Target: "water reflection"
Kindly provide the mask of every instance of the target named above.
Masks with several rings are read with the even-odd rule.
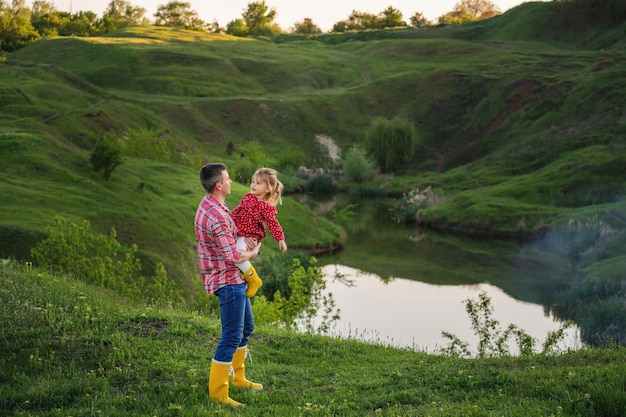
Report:
[[[442,337],[441,332],[448,331],[475,348],[479,339],[473,334],[464,302],[468,298],[476,300],[482,291],[490,297],[494,311],[493,318],[499,321],[502,332],[511,322],[537,340],[539,349],[547,334],[560,328],[561,324],[547,313],[540,305],[516,300],[497,287],[486,283],[467,285],[436,285],[404,279],[382,280],[379,276],[342,265],[334,264],[322,267],[327,284],[327,292],[332,293],[334,300],[341,310],[341,318],[330,333],[342,337],[436,353],[440,348],[448,346],[449,340]],[[565,349],[580,346],[578,329],[566,329],[566,335],[559,347]],[[512,354],[518,353],[514,341],[508,345]],[[339,274],[343,279],[336,279]]]
[[[324,200],[300,199],[320,214],[331,216],[339,211],[343,215],[334,217],[347,231],[348,237],[342,252],[319,257],[329,289],[341,313],[341,318],[335,329],[335,334],[432,352],[449,344],[440,334],[446,331],[471,344],[476,342],[463,300],[470,299],[477,300],[480,292],[485,291],[492,301],[495,316],[504,330],[511,322],[538,340],[539,347],[549,331],[558,329],[562,324],[551,315],[556,294],[566,286],[572,271],[566,261],[542,250],[534,245],[504,239],[478,239],[443,233],[395,223],[390,214],[391,200],[361,199],[338,194]],[[566,347],[580,346],[577,329],[570,329],[567,334]],[[355,282],[354,288],[334,279],[336,272]],[[356,203],[350,216],[340,210]]]

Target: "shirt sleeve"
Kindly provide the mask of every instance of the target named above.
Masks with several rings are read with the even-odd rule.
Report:
[[[230,264],[234,264],[237,263],[240,257],[240,253],[236,246],[236,236],[233,232],[232,227],[229,227],[230,219],[222,218],[221,221],[217,222],[213,231],[215,242],[226,262]]]
[[[281,240],[285,240],[285,236],[282,227],[276,217],[278,212],[276,208],[269,204],[264,204],[261,209],[264,218],[267,224],[269,231],[272,236],[277,242]]]

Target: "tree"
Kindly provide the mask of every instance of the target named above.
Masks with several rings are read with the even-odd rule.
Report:
[[[145,8],[134,6],[128,1],[124,0],[111,0],[103,14],[103,19],[108,19],[118,28],[139,24],[144,20],[146,12]]]
[[[443,15],[438,18],[438,24],[443,25],[455,25],[467,23],[478,20],[477,18],[471,15],[464,11],[451,11]]]
[[[379,28],[390,28],[397,27],[406,26],[406,24],[403,20],[402,14],[399,10],[390,6],[381,12],[379,19]]]
[[[348,30],[348,26],[346,21],[341,21],[337,22],[333,25],[332,32],[338,33],[342,33],[347,31]]]
[[[411,26],[418,28],[421,28],[428,27],[432,25],[430,21],[420,12],[417,12],[410,18]]]
[[[243,19],[234,19],[227,24],[226,29],[226,33],[235,36],[243,37],[248,35],[249,30],[246,24]]]
[[[414,125],[407,120],[401,119],[388,120],[384,118],[380,117],[374,120],[366,132],[366,143],[367,149],[376,160],[380,168],[384,171],[391,171],[397,168],[401,164],[410,160],[414,156],[417,140],[417,135]]]
[[[343,169],[344,173],[349,180],[359,183],[373,178],[376,173],[376,162],[370,157],[369,157],[364,149],[356,145],[347,151],[343,163]]]
[[[248,6],[242,14],[243,19],[248,29],[248,34],[254,36],[270,35],[275,32],[274,27],[276,26],[274,22],[277,14],[276,10],[267,6],[264,0],[264,1],[248,3]]]
[[[105,180],[108,180],[115,169],[118,166],[122,163],[122,148],[118,140],[115,136],[109,134],[105,134],[98,140],[90,159],[93,169],[98,172],[102,171]]]
[[[59,35],[64,36],[76,36],[87,37],[103,33],[99,30],[96,24],[98,21],[97,15],[91,11],[80,11],[70,17],[68,22],[67,20],[59,32]]]
[[[297,34],[309,35],[318,34],[322,33],[322,30],[313,22],[311,18],[305,18],[303,21],[295,23],[292,33]]]
[[[42,0],[36,0],[32,3],[31,14],[31,21],[42,17],[56,11],[56,8],[53,2]]]
[[[453,10],[460,13],[464,13],[470,16],[475,20],[484,19],[488,17],[492,17],[495,15],[500,13],[498,6],[489,0],[459,0],[456,4]]]
[[[354,10],[348,18],[347,25],[347,30],[355,30],[374,29],[379,28],[379,23],[378,19],[374,14],[361,12],[356,10]]]
[[[0,50],[7,52],[13,52],[38,39],[40,35],[32,25],[30,21],[30,11],[25,5],[24,0],[13,0],[12,4],[9,8],[4,2],[0,1]]]
[[[165,5],[160,5],[155,14],[155,25],[196,30],[204,30],[205,23],[198,17],[197,11],[192,10],[189,2],[171,1]]]

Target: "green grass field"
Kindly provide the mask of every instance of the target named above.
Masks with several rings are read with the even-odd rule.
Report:
[[[259,326],[250,342],[251,356],[246,365],[246,376],[265,385],[262,393],[231,388],[230,396],[247,405],[243,410],[209,403],[206,388],[212,353],[220,336],[219,320],[212,314],[137,303],[66,277],[53,275],[6,260],[1,262],[0,315],[0,406],[5,416],[199,416],[208,415],[243,416],[538,416],[621,417],[626,406],[624,363],[625,351],[622,346],[515,357],[465,359],[323,336],[296,333],[271,326]]]
[[[363,187],[399,199],[413,190],[432,186],[440,202],[417,212],[416,223],[456,233],[545,239],[545,247],[563,254],[581,278],[563,297],[566,313],[584,329],[604,329],[601,335],[624,341],[625,316],[623,285],[626,243],[626,140],[626,33],[624,24],[588,21],[578,26],[562,19],[561,2],[528,2],[496,18],[461,26],[326,34],[307,40],[295,36],[249,39],[147,26],[127,28],[100,38],[45,38],[0,60],[0,258],[31,261],[30,249],[45,236],[46,228],[58,214],[72,221],[88,220],[98,234],[114,229],[125,248],[136,243],[147,275],[162,261],[169,277],[189,303],[206,298],[199,286],[192,219],[203,192],[197,179],[200,166],[209,161],[226,162],[235,172],[247,161],[241,155],[248,144],[258,142],[293,191],[302,183],[290,162],[300,153],[307,168],[339,169],[317,136],[328,136],[343,151],[363,143],[368,126],[376,117],[409,119],[415,126],[419,137],[418,150],[407,164]],[[251,406],[237,411],[208,404],[205,387],[211,353],[219,336],[218,321],[205,303],[206,311],[139,304],[85,284],[5,260],[1,265],[0,314],[0,408],[12,416],[160,415],[175,416],[223,415],[400,416],[622,416],[625,408],[624,348],[605,347],[562,354],[466,360],[283,331],[273,327],[258,328],[248,373],[267,385],[260,395],[243,392],[232,395]],[[168,163],[128,155],[107,182],[88,162],[97,140],[106,134],[118,136],[145,130],[166,143],[172,157]],[[288,197],[278,211],[291,249],[306,249],[336,246],[345,230]],[[248,186],[236,183],[227,204],[234,208]],[[270,240],[263,254],[270,259],[278,253]],[[340,184],[342,191],[359,190],[352,184]]]

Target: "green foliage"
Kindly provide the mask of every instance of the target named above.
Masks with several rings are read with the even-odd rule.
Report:
[[[303,149],[297,146],[291,145],[281,149],[276,155],[276,161],[278,169],[282,171],[288,171],[295,172],[299,167],[304,165],[307,159],[306,154]]]
[[[22,7],[19,7],[19,3],[15,3],[17,7],[6,7],[3,2],[0,2],[0,51],[11,52],[15,51],[40,38],[39,34],[32,25],[27,15],[25,15]]]
[[[417,134],[414,125],[406,119],[400,119],[388,120],[378,116],[369,127],[366,133],[366,143],[367,149],[376,160],[380,168],[386,172],[398,170],[405,163],[412,159],[417,145]]]
[[[146,129],[140,129],[136,130],[130,130],[125,133],[122,138],[123,148],[123,153],[127,156],[147,159],[156,162],[161,162],[166,163],[171,162],[171,152],[165,139],[152,130]]]
[[[270,35],[276,32],[274,20],[275,20],[277,13],[276,9],[267,5],[264,0],[260,1],[248,3],[247,8],[242,12],[242,17],[248,30],[248,35],[255,36],[263,36]]]
[[[293,33],[303,35],[314,35],[322,33],[322,30],[315,24],[311,18],[306,18],[301,21],[294,24]]]
[[[519,328],[514,324],[510,324],[503,332],[499,327],[499,322],[492,318],[493,312],[491,300],[485,292],[480,292],[478,302],[467,298],[464,305],[469,316],[474,333],[478,338],[478,344],[476,356],[480,358],[487,357],[498,357],[510,355],[508,344],[509,338],[514,338],[520,355],[533,355],[536,341],[523,330]],[[449,332],[443,330],[442,335],[451,341],[447,347],[440,350],[444,354],[455,356],[472,357],[468,344]],[[564,330],[573,324],[569,322],[556,331],[549,333],[543,344],[543,354],[556,352],[558,344],[564,336]]]
[[[60,216],[56,216],[52,224],[46,227],[47,237],[37,243],[31,250],[31,256],[40,267],[72,276],[79,280],[109,289],[123,295],[137,299],[141,296],[148,296],[159,301],[175,302],[179,301],[172,283],[168,280],[166,268],[161,262],[156,263],[155,275],[146,286],[144,277],[140,273],[142,269],[141,263],[137,255],[138,247],[134,244],[125,251],[116,239],[118,233],[112,228],[109,235],[93,235],[89,221],[84,220],[79,223],[72,223]]]
[[[309,266],[301,265],[299,258],[292,258],[291,274],[288,277],[288,291],[281,293],[280,289],[276,289],[272,294],[272,303],[268,302],[266,297],[262,295],[256,297],[253,307],[255,319],[258,323],[272,323],[295,329],[301,329],[313,333],[327,333],[331,328],[332,324],[339,319],[339,311],[335,309],[335,304],[331,294],[324,294],[326,284],[320,270],[316,265],[316,261],[313,257],[307,262]],[[320,309],[322,313],[321,322],[316,323],[316,318]],[[277,284],[284,288],[284,282],[274,282],[274,288]],[[265,289],[264,294],[272,290]],[[262,291],[266,285],[261,287]]]
[[[294,270],[294,263],[297,259],[298,265],[306,269],[315,267],[316,263],[315,259],[302,252],[297,252],[288,256],[275,256],[268,262],[261,263],[258,267],[258,270],[264,283],[262,287],[259,289],[259,293],[265,296],[270,301],[274,301],[274,294],[278,292],[284,297],[288,299],[291,295],[291,289],[289,286],[289,278],[292,274]]]
[[[419,210],[435,205],[442,201],[443,197],[434,193],[432,187],[428,186],[423,189],[416,188],[405,194],[401,198],[397,200],[393,208],[393,217],[398,222],[411,224],[416,222]]]
[[[581,330],[581,338],[584,342],[594,346],[601,346],[615,341],[626,345],[626,296],[624,292],[624,275],[623,268],[625,257],[621,252],[618,256],[597,261],[584,270],[584,275],[570,285],[570,287],[558,295],[556,309],[558,316],[577,321]],[[621,247],[616,245],[609,246],[605,245],[603,251],[617,249]],[[622,231],[620,238],[625,241],[626,236]]]
[[[372,158],[368,156],[365,150],[359,146],[355,145],[347,151],[343,159],[343,170],[348,180],[359,183],[373,179],[377,171],[375,162]]]
[[[241,184],[249,184],[252,176],[256,170],[262,167],[271,167],[275,166],[275,160],[265,152],[261,144],[258,140],[253,140],[240,147],[240,158],[233,163],[229,165],[229,171],[234,179]]]
[[[316,175],[310,178],[305,185],[305,189],[310,192],[322,194],[329,194],[335,192],[336,187],[335,182],[333,177],[329,175],[322,174],[320,175]]]
[[[128,26],[141,24],[145,17],[146,9],[141,7],[135,6],[127,0],[112,0],[108,3],[107,7],[103,13],[102,20],[107,21],[111,31]]]
[[[117,233],[113,228],[109,235],[92,235],[90,223],[85,220],[80,223],[71,223],[61,216],[56,216],[52,224],[46,227],[47,237],[39,242],[31,251],[31,255],[38,265],[44,268],[67,274],[86,282],[96,284],[117,291],[122,294],[136,297],[140,294],[143,282],[138,275],[141,269],[140,261],[136,258],[137,246],[133,245],[124,255],[120,253],[121,246],[116,239]]]
[[[122,147],[118,139],[113,134],[105,134],[99,138],[91,155],[90,159],[93,169],[97,172],[101,171],[105,179],[108,181],[114,170],[122,163]]]
[[[402,27],[406,26],[406,22],[404,22],[402,14],[399,10],[389,5],[388,7],[376,15],[371,13],[363,12],[357,10],[353,10],[349,17],[345,20],[336,22],[333,27],[333,32],[340,32],[381,29]]]
[[[204,30],[205,24],[198,16],[197,12],[191,9],[191,6],[189,2],[171,0],[166,4],[158,6],[155,16],[155,24],[175,28],[181,28],[199,31]]]
[[[242,37],[247,36],[249,32],[249,30],[244,20],[242,19],[234,19],[227,24],[226,29],[226,33],[230,35]]]

